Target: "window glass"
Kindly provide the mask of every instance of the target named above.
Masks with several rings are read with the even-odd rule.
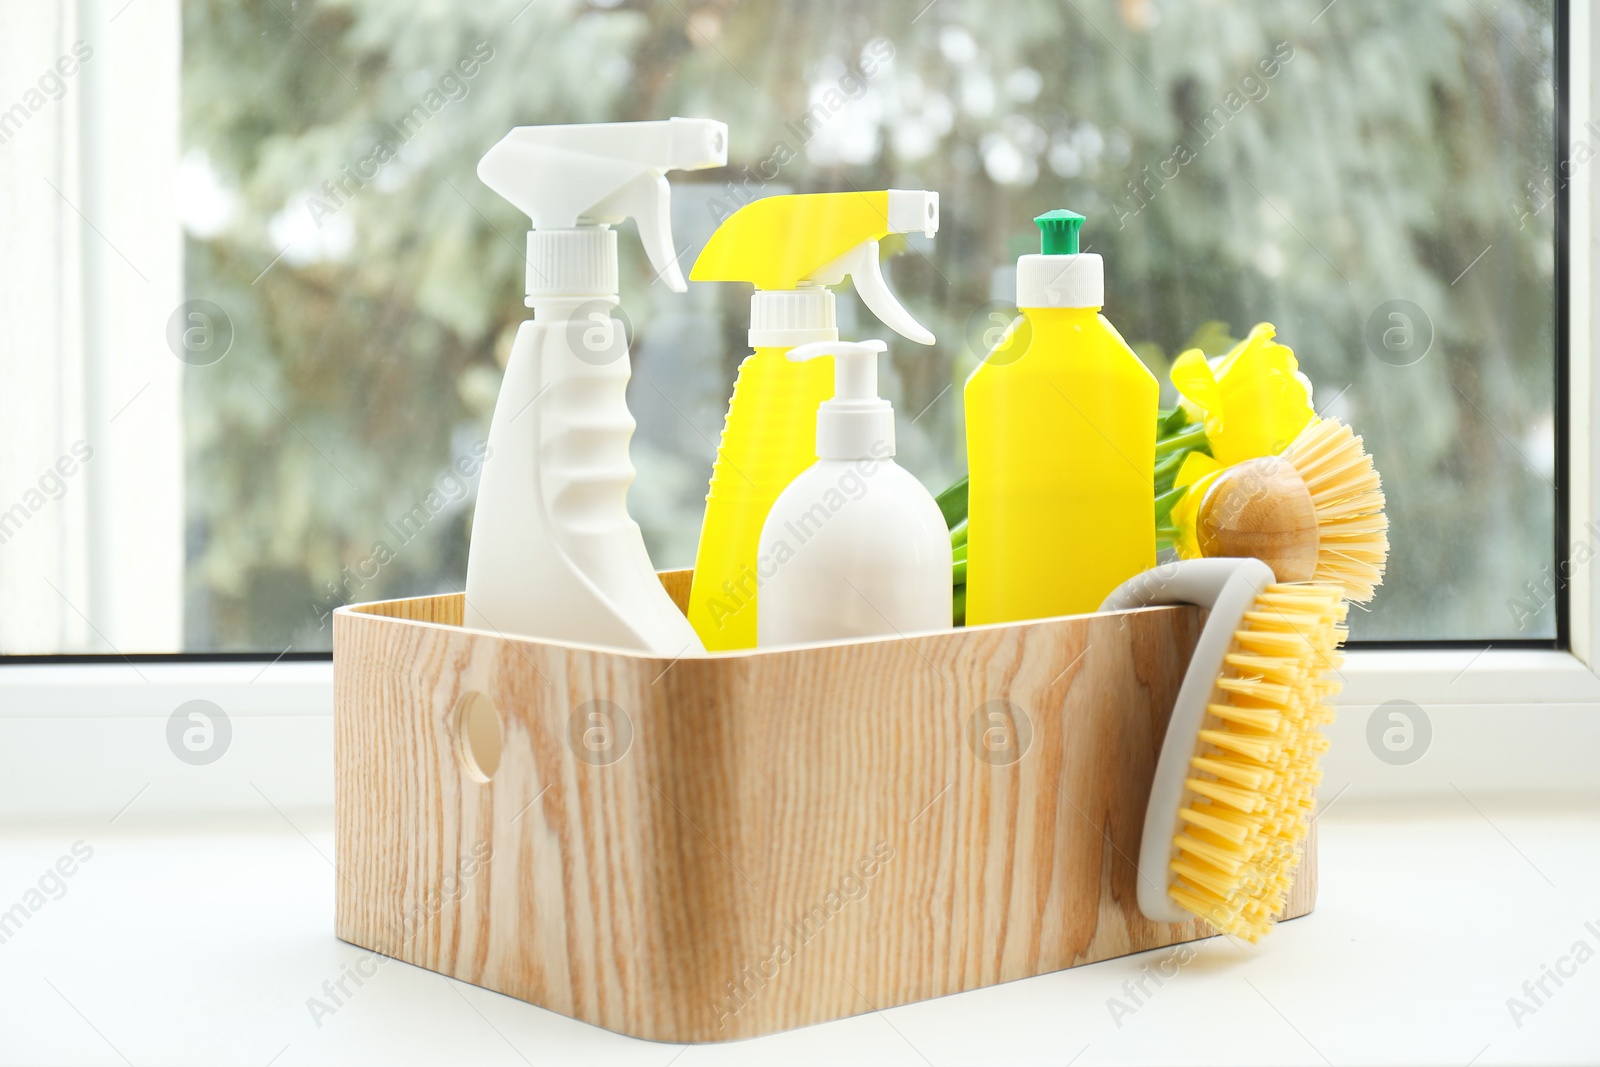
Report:
[[[1553,638],[1555,428],[1554,7],[1542,1],[1472,4],[1041,2],[666,4],[397,4],[384,0],[251,4],[183,2],[181,216],[187,297],[216,305],[233,332],[226,358],[183,371],[187,553],[184,640],[187,650],[326,650],[337,604],[462,588],[477,464],[511,337],[522,319],[524,219],[476,180],[476,159],[512,125],[706,115],[730,124],[729,168],[673,177],[674,233],[686,266],[722,216],[751,198],[780,192],[893,187],[939,190],[943,220],[936,240],[913,239],[885,266],[891,289],[940,340],[930,349],[894,338],[850,295],[841,297],[842,334],[891,340],[882,382],[898,413],[901,461],[937,492],[965,471],[960,385],[1009,309],[1014,256],[1035,249],[1034,215],[1065,206],[1087,215],[1084,242],[1106,258],[1107,314],[1159,377],[1186,347],[1217,353],[1259,321],[1272,321],[1315,385],[1315,404],[1363,433],[1386,482],[1394,544],[1386,586],[1352,625],[1357,639]],[[655,283],[630,224],[620,239],[623,305],[634,329],[634,514],[661,569],[692,563],[709,468],[748,324],[747,287],[697,283],[682,297]]]

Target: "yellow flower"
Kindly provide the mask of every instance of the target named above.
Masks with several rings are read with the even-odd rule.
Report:
[[[1184,460],[1174,480],[1174,488],[1189,487],[1189,491],[1172,507],[1170,521],[1178,533],[1173,545],[1181,559],[1193,559],[1202,556],[1197,537],[1197,521],[1199,507],[1217,476],[1226,468],[1212,457],[1200,452],[1191,452]]]
[[[1213,455],[1219,467],[1281,452],[1316,416],[1311,404],[1311,385],[1299,371],[1292,349],[1275,341],[1275,326],[1262,322],[1213,366],[1198,348],[1182,353],[1173,364],[1169,376],[1192,415],[1203,419]]]

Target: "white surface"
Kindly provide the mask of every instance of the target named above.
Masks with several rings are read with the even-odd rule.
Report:
[[[116,818],[7,831],[0,838],[0,908],[8,908],[79,839],[95,853],[0,951],[0,1063],[9,1064],[473,1064],[564,1063],[674,1065],[817,1063],[949,1064],[958,1063],[1519,1064],[1600,1062],[1600,957],[1588,960],[1518,1028],[1506,1002],[1583,940],[1600,949],[1600,807],[1555,809],[1457,800],[1403,813],[1341,804],[1321,821],[1321,895],[1314,915],[1284,925],[1252,952],[1218,939],[1198,944],[1176,975],[1136,1006],[1123,986],[1182,949],[1163,950],[750,1041],[687,1048],[625,1038],[390,959],[318,1027],[306,1002],[369,954],[333,938],[332,834],[325,815],[274,812],[265,801],[249,824],[141,822],[137,807]],[[1113,1018],[1112,997],[1137,1010]]]

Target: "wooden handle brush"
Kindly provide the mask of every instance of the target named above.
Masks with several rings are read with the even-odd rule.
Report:
[[[1350,601],[1370,601],[1382,579],[1388,552],[1386,505],[1378,473],[1360,438],[1336,418],[1315,421],[1303,430],[1281,455],[1243,461],[1221,471],[1207,489],[1195,513],[1195,536],[1204,557],[1253,557],[1268,564],[1280,582],[1319,581],[1339,584]]]
[[[1140,911],[1155,921],[1177,923],[1196,915],[1220,930],[1253,942],[1269,931],[1284,907],[1307,833],[1327,741],[1318,728],[1334,718],[1329,699],[1339,688],[1328,676],[1340,664],[1346,606],[1341,585],[1276,583],[1271,567],[1253,558],[1218,558],[1167,563],[1125,582],[1101,605],[1103,611],[1176,603],[1196,604],[1209,612],[1169,719],[1147,808],[1140,851],[1137,895]]]

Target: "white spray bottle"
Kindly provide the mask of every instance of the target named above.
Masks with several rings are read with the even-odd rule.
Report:
[[[714,120],[674,118],[661,121],[514,128],[483,157],[477,169],[480,180],[531,217],[527,239],[526,302],[535,315],[516,334],[492,422],[470,540],[464,625],[509,634],[616,647],[668,656],[702,651],[700,640],[659,583],[638,527],[626,510],[626,493],[636,474],[627,451],[635,425],[624,392],[631,373],[626,332],[610,312],[618,303],[617,240],[612,224],[634,217],[650,263],[674,291],[686,290],[670,234],[669,189],[664,172],[726,165],[727,126]]]
[[[818,406],[816,437],[817,462],[798,475],[776,499],[763,525],[756,562],[760,593],[757,618],[758,646],[769,646],[868,636],[948,630],[952,625],[952,551],[946,523],[931,493],[911,474],[895,463],[894,413],[890,404],[878,396],[876,356],[887,348],[882,340],[859,342],[817,342],[790,349],[788,358],[797,362],[828,355],[835,356],[835,396]]]

